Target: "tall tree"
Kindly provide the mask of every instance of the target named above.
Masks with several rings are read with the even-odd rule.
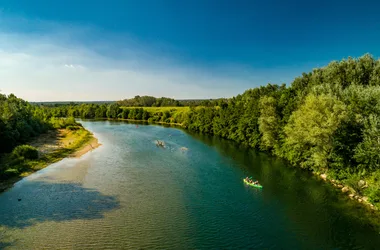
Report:
[[[304,104],[296,111],[291,116],[289,122],[285,127],[285,132],[287,136],[285,143],[289,151],[287,155],[288,160],[296,164],[299,164],[304,167],[313,168],[320,170],[325,170],[328,166],[328,160],[333,148],[333,135],[347,116],[345,104],[332,95],[322,95],[318,96],[311,94],[306,97]]]

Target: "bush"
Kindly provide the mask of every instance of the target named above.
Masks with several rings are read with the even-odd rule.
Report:
[[[71,126],[67,126],[67,129],[73,131],[81,129],[80,128],[80,126],[75,126],[69,125]]]
[[[82,126],[81,124],[76,122],[74,118],[75,117],[63,118],[58,118],[52,117],[50,120],[50,124],[55,128],[57,129],[66,128],[70,126]]]
[[[346,179],[342,182],[352,188],[355,192],[356,193],[360,195],[362,195],[364,194],[362,193],[367,191],[361,186],[359,184],[360,181],[365,179],[364,176],[363,176],[359,174],[351,174],[347,173],[347,179]]]
[[[375,203],[379,203],[380,201],[380,189],[377,187],[370,187],[372,188],[368,188],[367,192],[366,190],[366,194],[368,197],[370,202]]]
[[[329,169],[327,172],[328,176],[332,179],[345,182],[351,174],[349,170],[347,169]]]
[[[13,149],[11,156],[12,159],[18,159],[22,158],[31,160],[38,159],[39,156],[38,151],[35,147],[28,145],[20,145]]]
[[[19,170],[14,168],[10,168],[10,169],[5,170],[5,172],[4,172],[6,176],[14,176],[19,174]]]
[[[365,195],[368,196],[370,202],[375,203],[379,203],[380,201],[380,170],[376,170],[378,171],[373,172],[370,176],[366,181],[367,181],[369,187],[365,190]]]
[[[18,169],[14,168],[9,168],[11,169],[7,169],[4,171],[0,171],[0,179],[6,179],[11,177],[16,176],[20,174],[20,171]]]

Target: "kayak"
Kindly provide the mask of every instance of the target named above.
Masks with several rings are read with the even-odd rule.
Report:
[[[251,186],[258,188],[262,188],[262,186],[260,184],[256,185],[257,184],[250,183],[245,179],[243,179],[244,183]]]

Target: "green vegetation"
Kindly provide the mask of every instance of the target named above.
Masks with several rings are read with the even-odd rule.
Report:
[[[203,133],[214,134],[253,148],[265,151],[285,159],[295,166],[310,170],[319,174],[323,173],[340,183],[348,185],[357,193],[368,196],[369,200],[379,205],[380,196],[379,189],[380,177],[380,62],[368,54],[357,59],[349,58],[339,62],[335,61],[323,68],[316,69],[295,79],[290,86],[271,84],[248,90],[241,95],[226,100],[222,99],[206,102],[204,106],[182,108],[174,107],[144,107],[134,108],[125,106],[126,102],[132,106],[139,106],[124,101],[107,105],[84,104],[63,106],[51,109],[51,112],[65,116],[73,116],[85,118],[101,118],[143,120],[151,122],[179,124],[185,128]],[[148,103],[136,101],[142,99],[150,100],[150,106],[156,105],[152,98],[136,98],[132,99],[140,104]],[[365,184],[357,188],[359,182]]]
[[[45,132],[49,129],[48,119],[42,109],[31,105],[11,94],[8,97],[0,94],[0,155],[3,153],[10,153],[16,146],[26,142],[33,137]]]
[[[125,99],[117,102],[120,106],[129,107],[172,107],[195,106],[214,106],[216,103],[221,102],[226,102],[227,100],[228,99],[205,100],[176,100],[169,98],[164,97],[158,98],[156,98],[152,96],[136,96],[133,98],[129,99]]]
[[[161,97],[163,98],[156,98],[152,96],[135,96],[134,98],[130,99],[126,99],[118,102],[119,105],[129,107],[173,107],[182,106],[179,101],[169,98]]]
[[[91,134],[83,128],[81,124],[77,123],[73,117],[65,118],[59,118],[54,116],[50,109],[34,106],[12,94],[8,96],[0,95],[0,191],[6,188],[21,176],[25,176],[29,173],[42,168],[69,155],[93,138]],[[50,139],[55,147],[58,140],[63,145],[50,152],[40,152],[39,148],[29,145],[33,141],[34,141],[42,135],[48,135],[50,133]]]
[[[50,117],[72,117],[141,120],[150,122],[178,124],[189,130],[216,135],[256,149],[265,151],[287,160],[290,164],[321,174],[326,174],[330,178],[341,184],[349,185],[355,194],[364,194],[372,202],[380,207],[380,119],[380,62],[368,54],[356,59],[350,58],[339,62],[335,61],[323,68],[315,69],[296,78],[290,86],[270,84],[249,90],[238,96],[228,99],[194,102],[198,106],[178,107],[184,104],[169,98],[139,97],[109,104],[71,104],[48,108],[44,106],[28,106],[27,110],[33,114],[27,122],[17,122],[13,120],[12,126],[4,124],[4,118],[0,122],[0,128],[30,127],[34,129],[24,129],[23,136],[17,136],[17,132],[8,131],[7,136],[1,135],[7,142],[8,151],[21,142],[39,128],[44,128],[45,123],[56,123]],[[7,119],[10,115],[1,115]]]
[[[46,152],[42,152],[33,146],[27,145],[18,145],[10,154],[3,154],[0,160],[1,166],[0,171],[0,192],[10,186],[21,177],[26,176],[66,157],[71,155],[94,139],[91,133],[83,128],[80,128],[73,131],[66,129],[55,130],[51,131],[51,135],[46,135],[50,139],[52,146],[56,146],[56,147]],[[56,140],[58,140],[60,144],[58,147]],[[42,147],[45,145],[41,145],[38,147]]]
[[[33,160],[38,159],[39,156],[38,151],[35,147],[28,145],[19,145],[14,149],[10,155],[11,160],[20,159]]]

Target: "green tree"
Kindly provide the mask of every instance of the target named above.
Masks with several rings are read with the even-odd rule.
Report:
[[[118,115],[120,111],[120,105],[117,103],[113,103],[109,105],[108,106],[106,114],[108,118],[114,118],[112,119],[118,118]]]
[[[291,116],[289,122],[285,127],[286,138],[285,141],[286,146],[289,150],[286,156],[293,164],[299,164],[303,167],[313,168],[317,170],[325,170],[328,166],[328,160],[333,148],[333,135],[347,116],[346,107],[343,102],[339,101],[336,97],[329,95],[322,95],[318,96],[311,94],[306,97],[304,104],[296,111]]]
[[[359,163],[358,167],[362,170],[372,170],[370,171],[380,170],[380,117],[375,115],[370,115],[364,122],[363,140],[354,151],[355,155],[354,156],[358,163]]]
[[[260,100],[260,112],[261,114],[258,120],[259,128],[262,135],[261,142],[262,148],[266,150],[270,150],[277,146],[278,146],[279,138],[278,139],[279,122],[280,120],[276,108],[276,101],[273,97],[263,96]]]

